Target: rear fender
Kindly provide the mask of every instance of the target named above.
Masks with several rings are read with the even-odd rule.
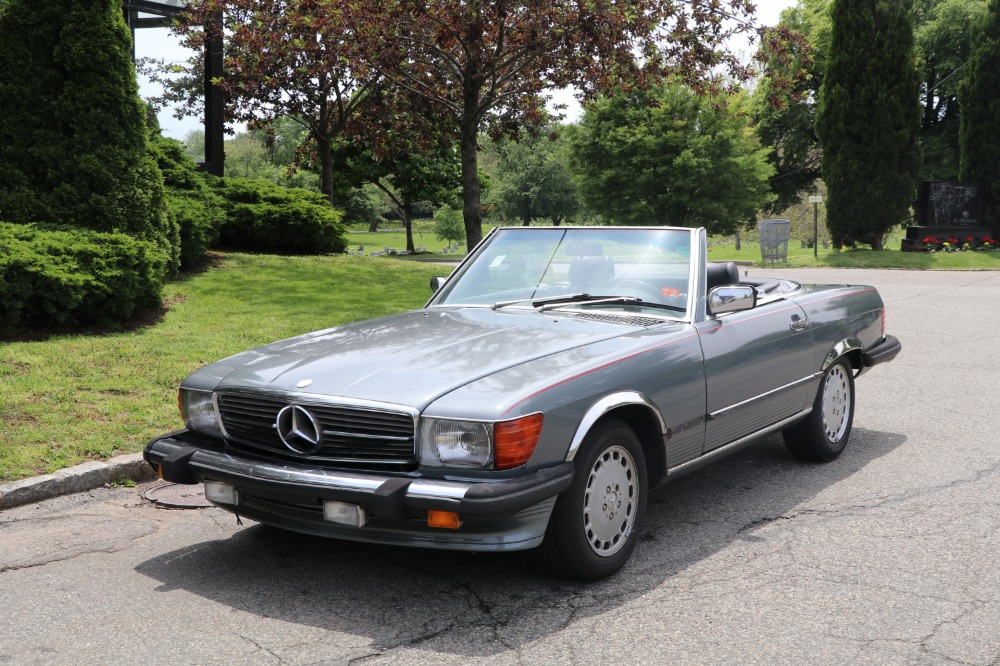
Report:
[[[860,362],[860,355],[863,350],[863,345],[859,338],[850,337],[838,342],[830,349],[825,358],[822,367],[822,371],[826,371],[829,367],[845,356],[848,356],[852,367],[855,371],[862,370]]]

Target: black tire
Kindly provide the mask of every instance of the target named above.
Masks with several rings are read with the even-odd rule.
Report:
[[[619,571],[631,555],[639,536],[638,529],[645,512],[648,480],[645,460],[641,445],[633,430],[620,420],[607,418],[588,433],[575,457],[576,469],[572,486],[559,497],[553,510],[540,552],[550,569],[558,574],[589,581],[605,578]]]
[[[806,418],[783,431],[783,437],[788,450],[795,456],[801,459],[820,462],[833,460],[841,454],[847,445],[852,429],[855,402],[854,381],[853,371],[847,359],[840,359],[828,368],[821,381],[812,411]]]

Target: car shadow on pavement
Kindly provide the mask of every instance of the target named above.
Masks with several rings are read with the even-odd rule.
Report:
[[[789,456],[779,436],[769,437],[737,454],[661,488],[651,496],[638,547],[622,572],[604,581],[587,584],[561,578],[538,567],[531,552],[479,554],[367,545],[296,534],[251,523],[227,539],[205,542],[157,556],[138,565],[136,571],[161,583],[158,591],[184,590],[232,609],[272,619],[368,638],[374,654],[419,644],[421,648],[472,657],[493,655],[525,645],[579,621],[655,595],[681,592],[658,589],[673,578],[725,549],[744,549],[750,562],[755,548],[767,547],[768,539],[780,539],[796,516],[844,509],[843,496],[862,506],[865,499],[854,493],[826,492],[907,441],[904,435],[855,429],[848,449],[838,460],[825,464],[802,463]],[[742,574],[731,567],[718,573],[719,585]],[[880,489],[872,486],[868,498],[877,498]]]

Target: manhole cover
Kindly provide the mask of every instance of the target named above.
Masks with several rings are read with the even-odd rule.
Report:
[[[150,489],[144,493],[143,498],[153,502],[158,506],[170,508],[199,508],[213,506],[205,497],[203,484],[192,485],[167,483]]]

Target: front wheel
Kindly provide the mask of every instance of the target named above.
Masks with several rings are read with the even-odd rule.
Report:
[[[598,580],[616,573],[629,558],[637,540],[637,528],[645,511],[647,484],[646,464],[640,443],[633,430],[620,420],[608,419],[597,425],[586,437],[575,459],[577,464],[572,486],[560,496],[553,510],[541,549],[542,554],[551,568],[558,573],[585,580]]]
[[[847,359],[842,359],[829,367],[824,375],[811,412],[805,419],[784,430],[783,435],[786,446],[793,455],[802,459],[817,461],[829,461],[839,456],[845,448],[851,433],[855,403],[853,373]]]

